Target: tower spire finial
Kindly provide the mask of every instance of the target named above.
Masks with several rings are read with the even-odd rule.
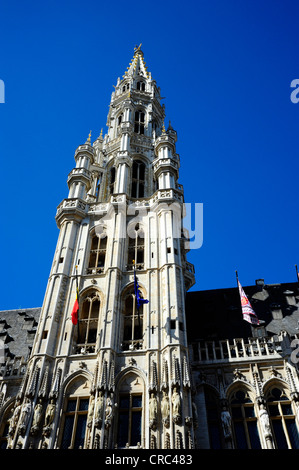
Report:
[[[90,143],[91,141],[91,131],[90,131],[86,142]]]
[[[136,45],[134,49],[134,55],[140,51],[141,52],[142,52],[141,49],[142,44],[141,42],[139,46]]]

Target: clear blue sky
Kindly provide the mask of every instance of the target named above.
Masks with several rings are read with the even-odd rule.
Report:
[[[0,77],[5,83],[5,103],[0,105],[1,205],[1,293],[0,310],[41,306],[45,291],[58,236],[55,220],[56,207],[68,195],[67,176],[74,166],[74,150],[87,139],[90,129],[95,139],[106,125],[109,102],[117,77],[121,77],[132,59],[134,46],[141,43],[147,65],[165,98],[167,118],[178,132],[177,150],[181,158],[180,183],[184,185],[186,203],[203,202],[204,212],[203,246],[189,253],[189,259],[196,267],[196,290],[232,287],[236,286],[235,269],[243,286],[254,284],[256,278],[264,278],[267,283],[296,281],[294,264],[299,263],[298,245],[299,105],[290,102],[291,81],[299,77],[299,2],[287,0],[215,0],[131,2],[2,0],[0,19],[1,56]]]

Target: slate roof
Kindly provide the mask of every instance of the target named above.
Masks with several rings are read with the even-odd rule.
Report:
[[[5,350],[5,356],[10,358],[19,357],[27,358],[31,351],[41,310],[41,308],[30,308],[26,309],[21,309],[0,311],[0,339],[3,344],[4,342]]]
[[[186,317],[188,341],[191,342],[200,339],[206,340],[211,339],[217,340],[239,338],[245,339],[257,335],[256,328],[243,320],[238,287],[222,289],[188,292],[186,298]],[[257,280],[254,286],[242,286],[261,323],[261,327],[264,327],[264,333],[271,336],[285,331],[292,336],[299,333],[297,329],[299,320],[299,283],[265,284],[263,280]]]

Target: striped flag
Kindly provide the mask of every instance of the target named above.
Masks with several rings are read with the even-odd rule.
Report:
[[[250,303],[238,279],[238,285],[241,302],[242,313],[243,315],[243,319],[248,322],[255,325],[259,325],[259,320]]]
[[[72,323],[75,325],[77,325],[78,321],[79,304],[78,297],[78,290],[76,293],[76,300],[75,300],[71,316],[72,320]]]

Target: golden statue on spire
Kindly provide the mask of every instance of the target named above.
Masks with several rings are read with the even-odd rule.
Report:
[[[141,50],[142,43],[141,42],[139,46],[136,45],[134,49],[134,55],[139,52],[143,52]]]
[[[139,46],[136,45],[134,49],[135,52],[138,52],[140,49],[142,45],[142,44],[141,42]]]

